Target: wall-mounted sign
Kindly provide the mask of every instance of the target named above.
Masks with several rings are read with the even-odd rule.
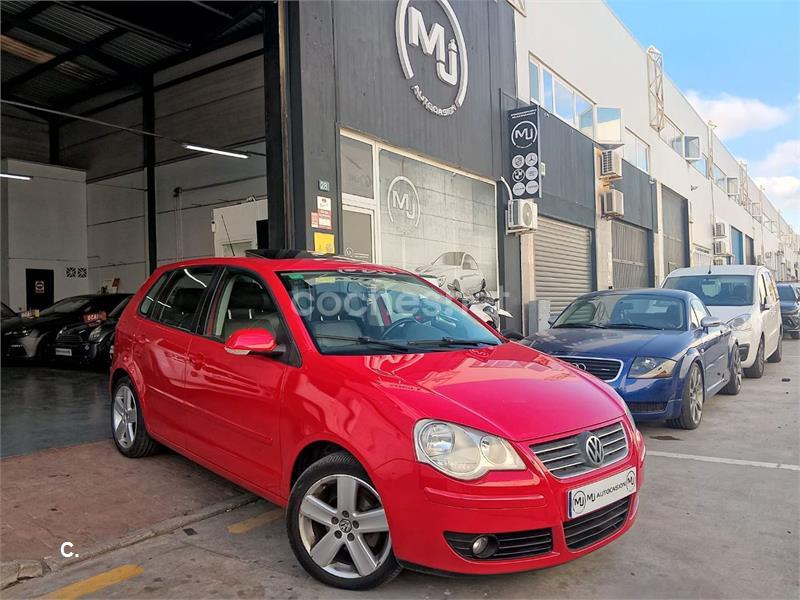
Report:
[[[442,24],[435,22],[428,27],[421,12],[415,7],[410,5],[411,0],[398,0],[396,14],[395,31],[398,54],[405,78],[411,83],[411,90],[419,102],[429,111],[436,115],[445,117],[454,114],[463,103],[466,95],[468,80],[468,62],[465,42],[459,22],[448,0],[436,0],[447,18],[453,37],[446,41],[446,30]],[[453,88],[453,97],[448,106],[441,107],[429,98],[416,79],[409,55],[409,47],[420,50],[423,55],[433,59],[425,62],[428,68],[435,66],[437,78],[449,88]]]
[[[421,215],[421,206],[419,196],[416,188],[412,182],[404,176],[397,176],[390,183],[387,194],[387,210],[390,221],[395,224],[396,228],[403,233],[410,233],[418,227]]]
[[[334,234],[318,232],[314,232],[314,251],[326,254],[335,254],[335,239]]]
[[[321,191],[329,192],[330,190],[330,183],[329,181],[320,179],[319,181],[318,179],[318,189]]]
[[[534,105],[529,107],[511,110],[508,114],[508,143],[510,162],[506,170],[509,177],[509,181],[512,192],[512,199],[529,199],[541,197],[541,176],[539,126],[539,113],[538,106]]]

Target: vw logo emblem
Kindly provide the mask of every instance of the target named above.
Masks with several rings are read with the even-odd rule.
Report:
[[[575,366],[581,370],[584,371],[588,370],[587,369],[587,367],[585,363],[576,363]]]
[[[604,449],[602,441],[595,435],[591,434],[585,439],[584,452],[585,458],[590,465],[596,467],[602,465],[604,458]]]

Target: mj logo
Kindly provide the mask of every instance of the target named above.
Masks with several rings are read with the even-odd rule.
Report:
[[[457,18],[448,0],[436,0],[449,21],[454,37],[447,41],[444,26],[437,22],[427,27],[422,14],[417,8],[409,5],[411,0],[399,0],[396,12],[395,30],[398,53],[402,68],[406,79],[412,82],[411,89],[417,99],[427,110],[439,116],[450,116],[463,104],[466,93],[468,80],[468,63],[464,38]],[[443,108],[431,101],[421,88],[419,83],[414,83],[414,72],[409,56],[409,47],[418,48],[424,56],[434,57],[436,65],[436,74],[439,80],[447,86],[456,88],[454,98],[449,106]]]
[[[421,207],[418,193],[413,183],[407,178],[403,176],[397,176],[390,183],[387,195],[387,210],[389,219],[401,233],[408,234],[418,227],[421,214]]]

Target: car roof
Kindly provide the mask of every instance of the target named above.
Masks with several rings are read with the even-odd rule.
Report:
[[[688,301],[696,295],[694,293],[682,290],[659,288],[632,288],[630,289],[610,289],[597,291],[585,294],[581,297],[601,296],[605,295],[626,294],[636,294],[680,298]]]
[[[761,270],[766,268],[760,265],[733,265],[707,266],[688,267],[675,269],[666,276],[669,278],[682,276],[713,275],[755,275]]]
[[[281,272],[286,271],[331,271],[347,269],[392,273],[409,273],[401,269],[371,263],[333,254],[317,253],[305,250],[260,250],[248,250],[245,257],[210,257],[179,261],[160,267],[161,272],[183,267],[196,266],[237,266],[257,271]]]

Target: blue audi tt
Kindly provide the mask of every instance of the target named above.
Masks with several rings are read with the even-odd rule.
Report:
[[[615,389],[625,401],[635,419],[643,421],[665,420],[673,427],[695,429],[700,425],[705,400],[719,392],[736,396],[742,385],[742,369],[736,341],[729,328],[710,314],[704,303],[693,293],[668,289],[641,289],[600,291],[581,296],[571,303],[556,319],[549,330],[529,336],[522,343],[554,356],[596,376]]]

